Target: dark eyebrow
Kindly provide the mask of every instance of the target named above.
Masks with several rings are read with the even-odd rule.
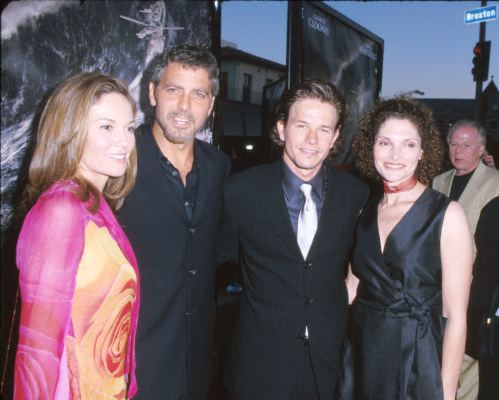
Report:
[[[173,87],[185,90],[184,86],[181,85],[176,83],[170,82],[165,82],[161,84],[161,87]],[[211,95],[211,91],[210,89],[200,88],[195,88],[191,90],[191,92],[195,91],[199,91]]]
[[[184,88],[180,85],[172,82],[163,82],[158,85],[158,86],[165,87],[169,87]]]

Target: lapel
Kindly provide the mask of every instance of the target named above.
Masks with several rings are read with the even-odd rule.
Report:
[[[141,138],[137,140],[138,162],[138,169],[144,169],[143,176],[151,177],[148,184],[153,185],[161,192],[164,203],[168,208],[172,208],[177,215],[188,225],[189,223],[183,204],[176,194],[171,184],[164,167],[162,166],[160,158],[161,152],[158,145],[155,140],[150,126],[144,125],[139,128]],[[153,179],[158,174],[163,174],[165,179]]]
[[[292,227],[283,192],[282,183],[280,160],[269,166],[269,173],[262,173],[260,177],[259,206],[262,211],[266,214],[266,219],[274,225],[275,230],[291,252],[303,260],[303,256],[299,248],[296,236]],[[334,168],[326,164],[327,178],[327,186],[323,209],[318,223],[318,227],[308,254],[307,260],[316,252],[318,244],[323,242],[323,238],[327,236],[330,230],[335,228],[335,223],[338,218],[340,210],[341,198],[340,193],[335,186],[336,182]]]
[[[338,183],[336,178],[335,180],[336,172],[333,166],[327,163],[326,162],[327,180],[327,186],[322,213],[318,222],[318,228],[313,241],[307,258],[317,252],[317,248],[324,240],[323,238],[327,237],[331,229],[337,229],[337,222],[341,209],[340,204],[342,204],[341,199],[341,190],[338,190]]]
[[[277,234],[288,249],[288,251],[303,259],[290,219],[284,196],[284,192],[282,187],[281,166],[281,158],[279,160],[269,165],[268,168],[262,168],[259,180],[260,190],[257,195],[259,200],[258,209],[263,211],[267,221],[271,222]]]
[[[216,167],[213,162],[213,160],[209,158],[205,151],[196,138],[195,145],[195,157],[197,158],[198,174],[198,187],[197,196],[192,218],[192,223],[197,224],[202,216],[205,214],[205,210],[212,210],[210,208],[205,207],[210,191],[210,188],[212,188],[216,173]]]
[[[452,185],[453,180],[455,173],[455,168],[448,173],[448,174],[443,177],[442,182],[442,186],[440,191],[447,196],[449,196]]]
[[[469,181],[460,197],[458,202],[466,209],[468,209],[472,206],[475,199],[477,199],[477,194],[480,190],[480,186],[486,178],[485,176],[487,171],[486,166],[479,162],[478,166],[472,175]]]

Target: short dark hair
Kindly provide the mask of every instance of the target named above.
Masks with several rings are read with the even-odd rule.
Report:
[[[446,140],[449,145],[451,137],[455,131],[462,127],[472,127],[476,129],[479,136],[480,144],[482,145],[486,145],[486,131],[484,127],[478,122],[473,120],[462,119],[455,122],[449,129],[447,133]]]
[[[422,156],[415,171],[417,179],[425,184],[430,184],[431,180],[440,172],[444,156],[443,143],[431,110],[421,102],[408,97],[401,96],[380,101],[361,118],[359,125],[359,130],[353,144],[353,149],[356,154],[355,164],[360,174],[366,178],[379,180],[380,178],[374,166],[373,149],[375,138],[382,124],[391,118],[406,120],[410,121],[415,127],[421,139]]]
[[[201,68],[205,69],[208,73],[211,85],[211,91],[213,96],[217,96],[219,89],[219,70],[216,58],[214,56],[209,50],[196,46],[183,44],[175,46],[170,49],[161,57],[157,61],[153,68],[150,80],[152,82],[156,85],[158,84],[165,69],[170,63],[176,62],[193,69]]]
[[[339,134],[334,146],[329,155],[333,155],[340,146],[344,124],[346,116],[346,106],[343,96],[334,84],[316,79],[311,80],[306,80],[294,87],[287,90],[282,96],[275,110],[273,123],[270,134],[271,139],[279,146],[283,146],[284,142],[280,139],[277,127],[277,122],[282,122],[287,123],[291,107],[296,103],[302,100],[311,99],[330,104],[336,109],[338,116],[338,121],[334,131],[338,130]]]

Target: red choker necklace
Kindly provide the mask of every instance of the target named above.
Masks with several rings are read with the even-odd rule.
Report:
[[[390,185],[385,182],[383,182],[384,190],[385,193],[396,193],[406,191],[408,191],[415,187],[416,183],[417,183],[417,179],[415,175],[414,175],[402,182],[397,185],[393,186]]]

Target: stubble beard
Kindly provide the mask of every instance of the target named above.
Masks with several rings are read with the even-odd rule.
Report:
[[[193,142],[196,137],[197,130],[187,134],[182,133],[186,130],[180,128],[171,128],[166,125],[168,124],[160,124],[164,135],[167,140],[175,144],[182,144],[189,143]],[[173,112],[167,115],[167,121],[180,116],[184,118],[189,120],[192,125],[195,125],[195,121],[192,115],[186,115],[180,114],[176,112]]]
[[[167,129],[163,129],[163,133],[166,139],[171,142],[175,144],[182,144],[189,143],[193,142],[196,136],[196,132],[188,135],[179,135],[174,132],[168,131]]]

